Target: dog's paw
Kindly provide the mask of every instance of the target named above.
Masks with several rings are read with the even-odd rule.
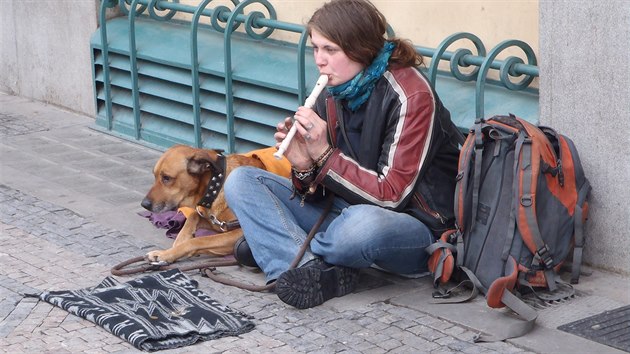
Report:
[[[157,251],[152,251],[146,254],[144,258],[147,262],[152,263],[157,263],[161,265],[166,265],[174,262],[174,260],[171,260],[166,251],[160,250],[155,250]]]

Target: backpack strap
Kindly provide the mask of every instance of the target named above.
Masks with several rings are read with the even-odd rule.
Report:
[[[584,217],[583,213],[584,213],[582,206],[585,205],[585,201],[592,187],[587,179],[580,189],[578,193],[578,197],[574,214],[574,237],[575,243],[573,253],[571,283],[576,285],[579,281],[580,270],[582,259],[584,240],[584,225],[583,221]]]
[[[564,186],[564,175],[563,166],[562,162],[564,159],[563,149],[560,147],[561,143],[561,135],[557,131],[552,128],[545,126],[538,126],[539,129],[546,135],[554,149],[557,159],[555,168],[552,168],[547,164],[543,161],[544,166],[542,170],[546,173],[551,173],[555,177],[557,176],[560,186]]]
[[[500,333],[493,335],[479,335],[474,338],[474,342],[485,342],[502,341],[506,339],[518,337],[522,336],[530,331],[534,327],[537,316],[536,311],[509,291],[503,291],[500,301],[521,317],[523,321],[509,325],[511,326],[502,327],[503,329]]]
[[[575,294],[574,288],[568,283],[562,280],[557,274],[554,279],[558,288],[558,289],[554,291],[550,291],[542,290],[535,288],[526,278],[526,274],[521,272],[520,271],[518,281],[520,287],[524,287],[528,288],[535,297],[544,302],[551,303],[549,302],[556,301],[565,300],[569,298]]]
[[[490,335],[484,335],[480,334],[472,339],[476,342],[489,342],[500,341],[521,336],[529,332],[533,327],[537,318],[537,312],[511,292],[517,282],[518,274],[516,262],[511,255],[506,263],[505,273],[506,275],[494,281],[487,290],[485,288],[471,270],[466,267],[459,267],[467,275],[468,279],[449,289],[441,289],[433,293],[433,299],[430,303],[442,304],[463,303],[475,298],[480,291],[486,293],[487,302],[488,306],[495,308],[508,307],[517,314],[519,315],[522,321],[502,328],[498,333]],[[453,291],[468,283],[472,284],[472,291],[465,297],[450,298]]]
[[[534,191],[531,190],[531,184],[533,175],[531,162],[532,154],[532,143],[531,139],[526,139],[523,144],[522,153],[522,162],[521,166],[522,174],[522,180],[519,181],[522,188],[522,193],[518,201],[524,212],[527,226],[530,231],[529,235],[531,240],[537,248],[534,254],[533,264],[543,265],[548,288],[552,291],[556,289],[553,267],[553,260],[551,256],[549,247],[544,242],[541,236],[533,206]],[[525,230],[520,224],[520,217],[516,219],[519,221],[519,230]],[[522,231],[521,233],[524,237],[525,236]]]
[[[425,248],[425,252],[429,254],[428,267],[434,278],[433,284],[435,288],[440,284],[447,283],[450,279],[455,268],[454,255],[457,251],[455,246],[452,244],[455,242],[457,235],[461,232],[457,229],[451,229],[444,232],[441,236],[439,240]]]
[[[430,255],[429,262],[429,268],[433,276],[433,283],[436,288],[441,283],[446,283],[450,278],[454,269],[453,255],[456,251],[455,246],[447,242],[439,240],[425,248],[425,251]]]
[[[456,240],[456,252],[462,256],[456,258],[457,266],[463,266],[463,257],[464,251],[462,233],[462,228],[466,226],[465,224],[466,216],[464,212],[465,206],[465,200],[469,186],[468,181],[469,181],[470,167],[469,163],[471,160],[472,152],[475,145],[476,136],[479,135],[472,129],[461,149],[458,164],[458,173],[456,177],[456,182],[454,202],[454,207],[456,223],[455,227],[458,231]]]
[[[483,137],[482,130],[484,119],[478,118],[475,122],[473,129],[475,130],[474,137],[475,161],[473,173],[473,180],[472,203],[471,209],[472,215],[470,230],[473,230],[476,223],[477,210],[478,208],[479,192],[481,180],[481,175],[483,156]]]
[[[508,258],[515,234],[516,224],[516,216],[518,209],[519,197],[518,168],[523,144],[525,141],[525,132],[520,131],[515,143],[513,168],[512,199],[513,203],[510,212],[507,233],[502,254],[502,260],[505,262]]]
[[[485,291],[485,288],[471,270],[464,266],[459,267],[467,276],[468,279],[462,281],[455,286],[448,289],[440,288],[432,294],[433,299],[430,303],[441,304],[463,303],[472,300],[478,295],[480,291]],[[466,296],[451,298],[453,292],[466,284],[470,284],[472,289]]]
[[[491,284],[487,292],[487,302],[490,307],[497,308],[506,306],[519,315],[523,321],[503,327],[500,333],[492,335],[479,335],[473,339],[476,342],[484,342],[501,341],[507,339],[521,336],[529,332],[534,326],[537,316],[537,312],[511,292],[517,281],[518,270],[516,260],[510,256],[505,268],[505,276],[497,279]]]

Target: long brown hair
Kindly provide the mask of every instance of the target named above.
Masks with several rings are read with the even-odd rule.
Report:
[[[306,25],[309,37],[314,29],[329,40],[339,45],[346,55],[354,61],[369,66],[384,46],[387,21],[383,14],[370,2],[366,0],[332,0],[316,10]],[[390,67],[402,67],[417,66],[422,64],[422,56],[416,52],[412,44],[409,40],[397,38],[391,38],[387,41],[395,42],[396,46],[389,61]]]

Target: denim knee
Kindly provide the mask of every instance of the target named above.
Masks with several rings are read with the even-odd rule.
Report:
[[[323,234],[316,237],[311,245],[313,253],[323,256],[324,260],[330,263],[355,267],[368,267],[377,262],[387,265],[390,270],[396,272],[408,271],[406,263],[415,263],[405,259],[410,254],[414,254],[421,251],[430,244],[432,238],[426,226],[410,215],[387,210],[379,207],[367,205],[356,205],[345,209],[330,225]]]
[[[241,166],[232,170],[227,177],[225,182],[223,186],[224,194],[228,205],[232,202],[241,194],[243,190],[243,186],[251,183],[252,172],[255,168],[248,166]]]

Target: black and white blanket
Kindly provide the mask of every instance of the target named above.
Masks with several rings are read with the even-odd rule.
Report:
[[[196,288],[198,283],[176,269],[173,269],[139,278],[122,284],[112,277],[107,277],[98,286],[78,290],[56,291],[46,291],[37,296],[42,300],[48,302],[98,325],[142,350],[151,351],[180,347],[202,341],[237,335],[251,331],[255,325],[246,314],[232,309],[213,300]]]

